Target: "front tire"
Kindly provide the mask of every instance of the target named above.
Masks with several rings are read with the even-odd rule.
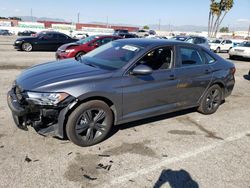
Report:
[[[199,112],[206,115],[215,113],[219,107],[222,101],[222,96],[223,94],[222,89],[219,85],[215,84],[217,85],[212,85],[206,92],[202,99],[202,100],[198,109]]]
[[[235,60],[235,56],[230,55],[229,58],[229,59],[234,60]]]
[[[82,104],[77,107],[70,115],[67,122],[66,127],[66,133],[70,141],[71,141],[75,144],[82,147],[94,145],[104,140],[105,138],[108,134],[113,124],[113,114],[110,108],[105,102],[97,100],[93,100]]]
[[[75,56],[76,60],[77,59],[86,54],[85,52],[78,52]]]
[[[32,44],[25,42],[22,44],[22,50],[28,52],[32,51],[33,47]]]

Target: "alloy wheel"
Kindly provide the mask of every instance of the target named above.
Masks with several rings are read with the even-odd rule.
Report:
[[[92,142],[94,141],[104,134],[106,131],[107,126],[106,121],[106,113],[101,109],[88,109],[90,110],[86,110],[78,119],[75,128],[76,133],[78,137],[86,142]]]
[[[22,46],[23,50],[28,52],[32,50],[32,45],[29,43],[24,43]]]
[[[220,93],[219,89],[216,88],[212,90],[208,93],[206,100],[206,104],[207,108],[209,111],[213,111],[214,109],[218,108],[219,104],[220,106],[221,98],[221,91]]]

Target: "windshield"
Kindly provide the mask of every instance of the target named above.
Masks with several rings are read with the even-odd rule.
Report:
[[[221,44],[220,43],[222,42],[219,40],[212,40],[211,43]]]
[[[79,44],[85,44],[99,37],[97,36],[91,36],[86,38],[85,38],[78,41],[76,42]]]
[[[81,58],[82,62],[86,63],[86,64],[109,70],[116,70],[121,68],[125,65],[133,58],[142,50],[142,47],[139,47],[134,45],[126,44],[115,41],[116,42],[111,42],[104,45],[88,53]]]
[[[250,47],[250,42],[249,42],[245,41],[247,42],[243,42],[238,45],[238,46],[245,47]]]

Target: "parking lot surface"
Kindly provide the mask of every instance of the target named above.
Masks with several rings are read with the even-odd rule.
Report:
[[[12,119],[10,111],[7,106],[6,94],[16,76],[26,67],[44,62],[55,60],[54,52],[23,52],[14,50],[12,45],[15,37],[0,37],[0,126],[0,187],[93,187],[183,187],[209,187],[246,188],[250,187],[250,85],[250,81],[246,75],[250,68],[250,62],[244,61],[234,61],[236,68],[236,84],[232,94],[219,109],[215,114],[207,116],[200,114],[193,109],[165,115],[140,121],[117,126],[107,140],[95,146],[84,148],[79,147],[67,141],[39,135],[31,128],[26,132],[16,128]],[[221,56],[228,59],[228,54],[224,52]]]

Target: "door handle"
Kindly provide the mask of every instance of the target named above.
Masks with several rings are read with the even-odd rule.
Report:
[[[212,71],[208,69],[206,69],[205,72],[205,74],[210,74]]]
[[[169,80],[175,80],[176,79],[175,75],[170,75],[169,78]]]

